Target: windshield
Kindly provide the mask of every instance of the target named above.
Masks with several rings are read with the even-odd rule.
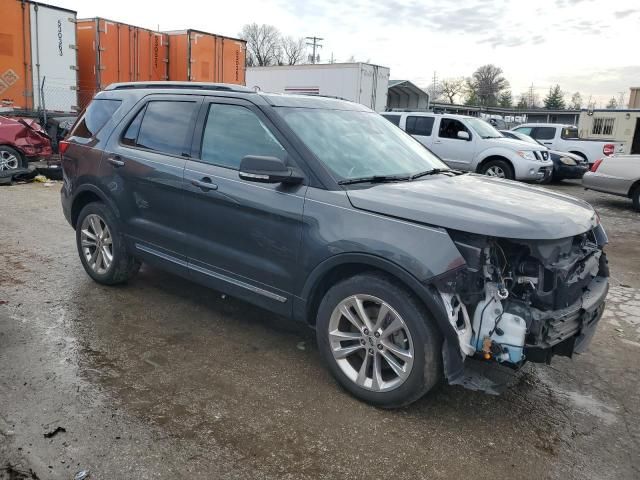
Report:
[[[483,138],[497,138],[502,137],[502,134],[491,125],[485,121],[480,119],[474,118],[469,118],[465,120],[479,136]]]
[[[433,169],[448,169],[446,165],[417,141],[377,113],[365,111],[354,111],[285,107],[277,107],[278,112],[288,125],[301,139],[317,158],[324,163],[339,180],[345,180],[373,176],[407,176]]]

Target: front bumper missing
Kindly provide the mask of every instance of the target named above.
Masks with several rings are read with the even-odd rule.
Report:
[[[580,299],[569,307],[560,310],[543,312],[538,310],[540,317],[536,320],[545,322],[540,336],[535,343],[524,345],[525,361],[540,363],[549,363],[554,355],[571,357],[575,353],[583,353],[588,347],[595,333],[597,325],[603,314],[605,306],[605,301],[609,286],[608,278],[600,276],[593,279]],[[464,369],[448,379],[449,384],[460,385],[472,390],[478,390],[497,395],[507,388],[513,378],[513,372],[520,366],[502,365],[492,361],[485,361],[479,360],[474,357],[468,357],[464,363]]]

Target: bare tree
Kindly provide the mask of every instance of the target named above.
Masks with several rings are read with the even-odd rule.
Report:
[[[277,64],[280,57],[281,37],[280,33],[277,28],[271,25],[251,23],[251,24],[244,25],[239,35],[239,37],[247,42],[247,50],[246,61],[248,66],[267,66]]]
[[[582,108],[582,106],[583,100],[581,95],[579,92],[575,92],[572,96],[571,99],[571,103],[570,108],[578,110]]]
[[[294,65],[304,63],[305,59],[306,42],[304,38],[300,38],[296,39],[291,36],[281,38],[281,56],[280,63],[288,65]]]
[[[474,97],[478,99],[480,105],[489,106],[497,106],[500,93],[509,87],[509,82],[504,78],[502,69],[492,64],[488,64],[480,67],[476,70],[468,81],[468,89],[472,91]]]
[[[449,103],[452,104],[455,102],[456,97],[464,92],[465,88],[465,82],[464,78],[449,78],[441,81],[439,87],[441,95],[448,99]]]

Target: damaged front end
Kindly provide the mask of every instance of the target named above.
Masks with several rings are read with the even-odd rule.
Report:
[[[456,336],[449,335],[443,349],[446,376],[450,384],[461,384],[469,388],[498,393],[499,385],[484,378],[465,359],[472,357],[487,363],[494,362],[517,369],[527,361],[549,363],[554,355],[569,356],[584,351],[590,342],[603,312],[607,293],[609,272],[603,247],[608,241],[602,225],[598,225],[581,235],[555,240],[530,240],[497,238],[455,231],[448,231],[466,262],[465,267],[438,281],[435,285],[444,304],[450,325]]]

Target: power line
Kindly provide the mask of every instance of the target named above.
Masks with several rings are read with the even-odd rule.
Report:
[[[322,48],[322,46],[319,42],[325,39],[322,38],[313,36],[314,37],[306,37],[306,40],[310,40],[312,42],[307,42],[306,45],[311,46],[312,46],[312,50],[311,63],[314,64],[318,61],[319,61],[319,54],[316,58],[316,50]]]

